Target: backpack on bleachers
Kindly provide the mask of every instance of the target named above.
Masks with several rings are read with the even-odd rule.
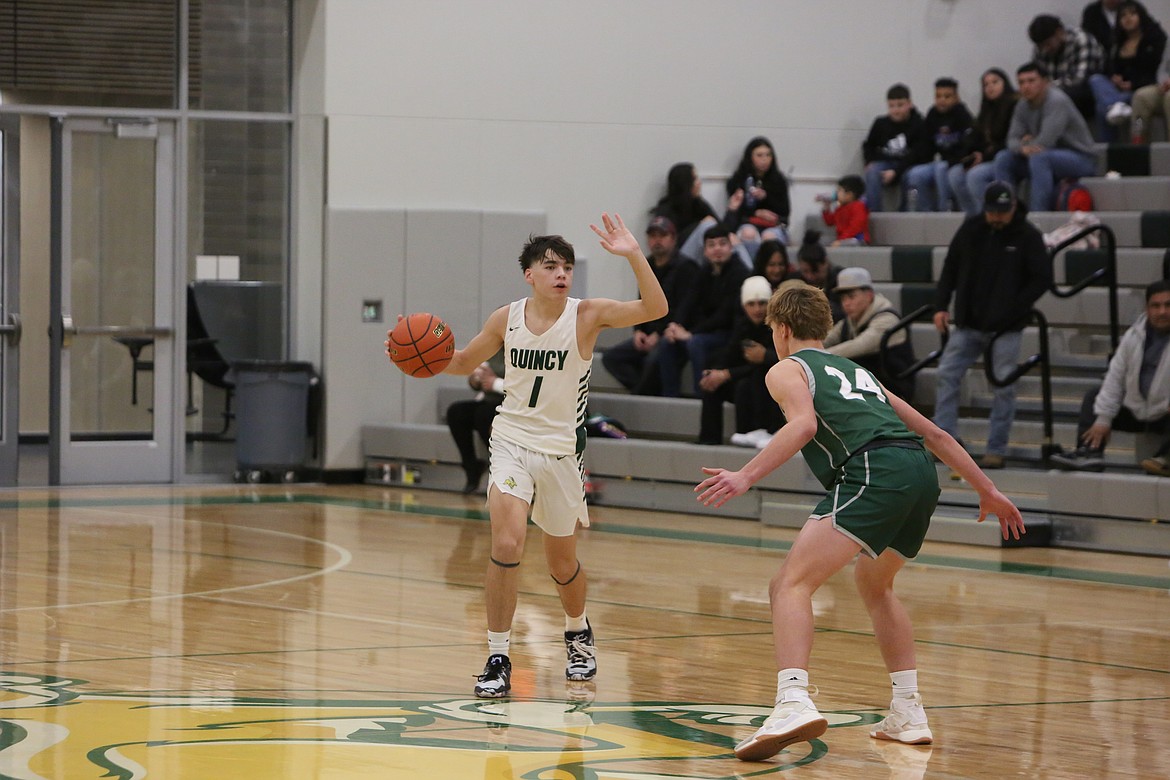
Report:
[[[1056,211],[1089,212],[1094,210],[1094,203],[1090,192],[1077,178],[1064,178],[1058,185],[1057,194]]]

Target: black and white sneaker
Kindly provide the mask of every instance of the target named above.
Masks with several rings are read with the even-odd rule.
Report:
[[[497,654],[488,657],[482,674],[478,675],[474,691],[476,698],[501,698],[509,695],[510,689],[511,664],[508,656]]]
[[[1050,460],[1060,468],[1064,470],[1079,471],[1104,471],[1104,460],[1101,451],[1080,447],[1072,452],[1066,452],[1056,453],[1051,456]]]
[[[587,622],[586,630],[579,632],[565,632],[564,636],[567,654],[566,679],[578,681],[589,680],[595,676],[597,669],[594,637],[591,627]]]

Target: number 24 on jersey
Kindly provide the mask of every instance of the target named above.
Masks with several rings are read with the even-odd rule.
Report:
[[[871,393],[884,403],[888,402],[881,387],[865,369],[858,367],[855,371],[852,384],[844,372],[832,366],[824,366],[825,373],[839,380],[840,384],[839,392],[842,397],[849,400],[865,400],[864,392]]]

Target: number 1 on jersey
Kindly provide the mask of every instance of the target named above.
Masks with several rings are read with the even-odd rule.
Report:
[[[538,375],[534,378],[532,390],[528,403],[528,408],[533,408],[536,406],[543,379],[543,375]]]

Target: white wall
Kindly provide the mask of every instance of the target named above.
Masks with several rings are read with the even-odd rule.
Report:
[[[1025,27],[1036,12],[1054,12],[1076,25],[1083,1],[1014,3],[1003,0],[851,0],[802,3],[761,0],[715,3],[692,0],[596,0],[589,2],[442,0],[415,2],[379,0],[327,0],[325,110],[328,120],[328,196],[331,207],[483,208],[547,212],[549,229],[598,254],[587,226],[604,209],[619,211],[640,229],[672,163],[691,159],[705,178],[729,174],[749,137],[763,133],[774,141],[781,168],[795,172],[793,224],[800,225],[814,193],[860,166],[859,145],[873,117],[884,110],[884,90],[897,80],[907,83],[923,111],[930,106],[933,79],[946,74],[960,79],[961,95],[977,110],[979,74],[994,64],[1012,73],[1031,53]],[[591,295],[626,296],[635,289],[619,264],[610,278],[595,264]]]

